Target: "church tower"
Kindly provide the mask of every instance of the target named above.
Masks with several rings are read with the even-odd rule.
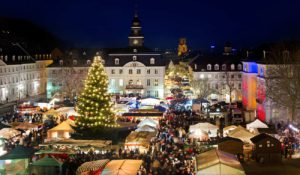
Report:
[[[132,47],[139,47],[143,46],[144,42],[144,37],[141,31],[141,23],[138,17],[138,15],[135,11],[134,19],[133,17],[131,28],[131,32],[129,36],[128,35],[129,42],[129,46]]]

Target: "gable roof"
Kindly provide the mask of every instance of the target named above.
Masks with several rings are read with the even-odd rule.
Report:
[[[15,148],[10,152],[6,154],[1,157],[0,156],[0,160],[6,160],[19,159],[23,159],[30,158],[34,153],[34,149],[29,147],[27,147],[19,146]]]
[[[262,140],[266,139],[270,139],[280,142],[277,138],[276,140],[276,138],[264,133],[262,133],[252,138],[251,139],[252,142],[255,143],[260,142]]]
[[[228,137],[224,137],[220,140],[219,144],[220,143],[228,141],[234,141],[243,143],[244,142],[240,139],[227,136]]]

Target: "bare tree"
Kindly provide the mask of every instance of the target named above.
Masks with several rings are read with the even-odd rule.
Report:
[[[299,118],[299,113],[296,112],[300,110],[300,48],[294,48],[287,50],[287,46],[275,46],[271,51],[266,58],[266,97],[273,103],[278,107],[282,107],[288,109],[290,118],[293,122],[298,122]]]
[[[196,80],[192,80],[190,83],[190,85],[194,93],[197,97],[197,98],[202,99],[206,99],[210,94],[215,93],[216,93],[216,90],[215,90],[211,88],[210,87],[209,82],[208,84],[209,80],[207,79],[200,79]]]
[[[226,69],[223,74],[223,78],[225,78],[225,81],[223,81],[223,91],[222,89],[221,94],[229,95],[229,106],[231,106],[232,102],[232,93],[235,89],[236,90],[234,85],[234,81],[233,83],[234,80],[230,80],[232,79],[231,76],[230,72]]]

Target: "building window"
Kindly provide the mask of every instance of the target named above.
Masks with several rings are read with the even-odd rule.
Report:
[[[111,71],[111,74],[115,74],[115,70],[113,68]]]
[[[150,63],[151,65],[155,64],[155,59],[154,58],[150,58]]]
[[[222,66],[222,70],[226,70],[226,64],[223,64]]]
[[[141,69],[137,69],[137,74],[141,74]]]
[[[132,69],[129,69],[129,74],[132,74],[133,70],[132,72]]]
[[[241,83],[238,84],[238,89],[241,89]]]
[[[147,91],[147,97],[150,97],[151,96],[151,92],[149,91]]]
[[[133,61],[136,61],[137,60],[137,56],[133,56]]]
[[[115,58],[115,65],[119,65],[119,58]]]
[[[242,75],[240,74],[238,74],[238,78],[242,78]]]
[[[128,84],[131,85],[133,84],[133,80],[129,80]]]
[[[158,74],[158,70],[156,68],[155,70],[155,74]]]
[[[217,64],[214,65],[214,70],[219,70],[219,65]]]
[[[123,79],[119,79],[119,86],[122,87],[123,85],[124,84]]]
[[[137,80],[136,84],[137,82],[137,85],[141,85],[141,80]]]
[[[77,65],[77,60],[73,60],[73,65]]]
[[[90,65],[91,64],[91,60],[87,60],[87,65]]]
[[[119,69],[119,74],[123,74],[123,70],[121,69]]]
[[[207,66],[207,70],[211,70],[211,64],[208,64]]]
[[[218,91],[219,86],[218,88],[218,84],[215,84],[215,89],[217,89]]]
[[[212,75],[210,74],[208,74],[208,78],[212,78]]]
[[[63,60],[60,60],[59,63],[62,67],[63,64]]]
[[[111,86],[114,87],[115,85],[115,79],[111,79]]]
[[[197,64],[194,64],[194,69],[197,70]]]
[[[137,51],[137,49],[133,49],[133,52],[136,53]]]
[[[231,79],[234,79],[234,74],[232,74],[231,77]]]
[[[204,79],[204,74],[200,74],[200,79]]]
[[[149,69],[147,69],[147,74],[150,74],[151,72],[151,70]]]
[[[242,65],[240,64],[238,64],[238,70],[242,70]]]
[[[155,79],[154,84],[154,86],[158,86],[158,79]]]
[[[147,79],[147,86],[150,86],[151,84],[151,83],[150,79]]]
[[[235,69],[235,65],[233,64],[231,64],[231,70],[234,70]]]
[[[158,91],[155,91],[155,96],[157,99],[158,95]]]

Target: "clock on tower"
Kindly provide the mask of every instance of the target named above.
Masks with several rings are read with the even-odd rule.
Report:
[[[144,41],[144,37],[141,31],[141,23],[138,17],[137,13],[135,13],[132,23],[131,28],[131,32],[129,36],[128,35],[129,42],[129,46],[143,46]]]

